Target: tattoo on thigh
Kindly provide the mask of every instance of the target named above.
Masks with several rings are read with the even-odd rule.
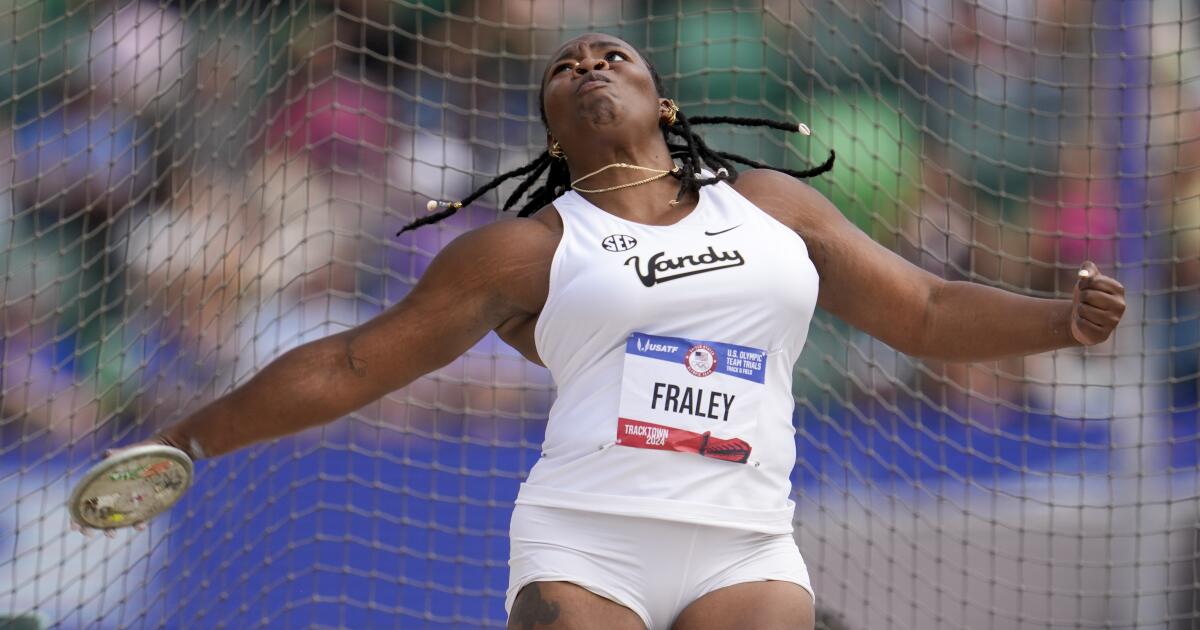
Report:
[[[523,588],[516,599],[511,613],[510,626],[524,630],[533,630],[535,625],[541,624],[543,625],[555,622],[559,618],[560,607],[558,603],[545,599],[541,595],[539,586],[536,582],[530,584]]]

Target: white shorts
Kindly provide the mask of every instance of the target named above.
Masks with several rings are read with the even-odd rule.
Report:
[[[687,605],[709,592],[739,583],[772,580],[792,582],[813,593],[807,567],[791,534],[772,535],[696,524],[520,504],[514,508],[510,528],[510,574],[504,609],[510,613],[516,596],[524,586],[537,581],[568,581],[633,610],[650,630],[667,629]]]

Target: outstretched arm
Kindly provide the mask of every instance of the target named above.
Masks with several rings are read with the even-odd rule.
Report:
[[[820,275],[819,306],[906,354],[949,361],[978,361],[1038,353],[1064,347],[1096,344],[1108,338],[1124,311],[1124,288],[1115,279],[1102,275],[1091,262],[1085,265],[1089,278],[1080,278],[1071,301],[1029,297],[979,284],[943,280],[919,268],[869,238],[841,214],[825,197],[797,179],[771,171],[752,171],[739,176],[738,190],[805,238],[810,256]]]
[[[554,248],[544,224],[522,219],[495,223],[460,237],[441,251],[409,295],[381,315],[353,329],[297,347],[278,358],[243,385],[162,432],[154,440],[183,450],[194,458],[218,456],[253,443],[289,434],[334,420],[451,362],[493,329],[509,319],[541,309],[525,288],[549,261]]]
[[[1106,340],[1118,324],[1125,308],[1123,286],[1113,278],[1101,274],[1093,263],[1087,261],[1082,267],[1070,301],[1033,298],[969,282],[938,282],[929,303],[920,344],[914,355],[953,361],[970,361],[994,359],[1006,356],[1031,354],[1069,346],[1092,345]]]

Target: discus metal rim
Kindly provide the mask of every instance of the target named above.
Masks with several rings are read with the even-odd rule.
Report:
[[[80,479],[75,485],[68,502],[68,508],[73,522],[91,529],[116,529],[133,526],[148,521],[169,509],[176,503],[191,486],[194,480],[194,464],[185,452],[177,448],[162,444],[145,444],[124,449],[96,463]],[[130,460],[147,456],[152,456],[170,460],[182,466],[185,472],[185,483],[171,503],[159,511],[140,520],[132,520],[108,524],[94,525],[82,518],[81,505],[85,493],[93,484]]]

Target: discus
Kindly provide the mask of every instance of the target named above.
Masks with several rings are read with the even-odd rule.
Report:
[[[97,529],[114,529],[141,524],[169,509],[191,485],[194,472],[193,463],[183,451],[166,445],[149,444],[124,449],[101,461],[91,468],[74,488],[68,506],[73,519],[82,526]]]

